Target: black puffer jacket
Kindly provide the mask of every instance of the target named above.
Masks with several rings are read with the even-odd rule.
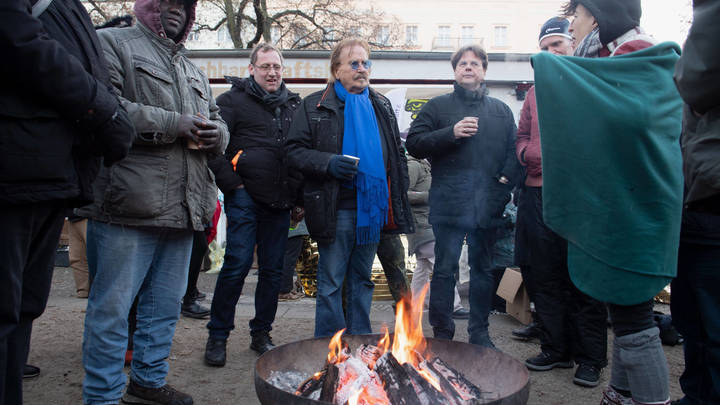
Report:
[[[694,21],[683,49],[683,53],[676,65],[675,80],[680,94],[687,105],[684,116],[683,134],[681,139],[685,180],[687,188],[685,203],[688,209],[720,215],[720,53],[720,46],[716,40],[720,34],[720,1],[696,1],[694,3]]]
[[[444,224],[472,228],[491,228],[494,219],[501,218],[507,199],[519,172],[519,165],[515,156],[515,146],[516,128],[511,110],[506,104],[485,94],[484,90],[479,92],[470,92],[456,84],[454,92],[431,99],[422,109],[412,124],[407,137],[406,146],[410,154],[420,159],[427,158],[431,161],[432,184],[429,197],[430,213],[429,220],[431,224]],[[468,116],[479,117],[478,133],[470,138],[456,139],[453,132],[454,125],[463,118]],[[497,180],[503,175],[512,181],[506,186]]]
[[[230,134],[230,140],[224,156],[220,156],[207,163],[216,176],[216,183],[223,193],[228,193],[242,183],[254,201],[275,209],[288,209],[295,205],[302,177],[298,171],[288,171],[284,146],[294,114],[300,104],[300,98],[297,93],[288,92],[288,102],[274,109],[262,103],[262,97],[250,83],[248,78],[227,77],[228,82],[232,84],[232,88],[218,97],[217,101],[221,115],[227,124]],[[232,161],[242,149],[236,161],[235,170]]]
[[[76,0],[54,1],[37,20],[30,15],[30,2],[25,0],[0,1],[0,46],[5,62],[0,64],[0,74],[4,79],[0,89],[0,203],[16,204],[55,200],[71,199],[73,205],[82,205],[92,201],[91,183],[99,168],[99,159],[90,153],[93,136],[87,129],[97,126],[111,117],[118,105],[117,98],[109,92],[109,79],[100,45],[91,22],[83,6]]]
[[[300,170],[304,176],[303,196],[306,222],[311,237],[320,242],[330,243],[334,240],[337,221],[338,197],[340,182],[326,172],[331,156],[342,153],[342,148],[344,125],[344,104],[337,98],[332,83],[325,90],[311,94],[304,99],[294,118],[286,146],[290,167]],[[407,196],[409,182],[408,178],[407,161],[401,145],[398,127],[391,104],[384,96],[370,89],[370,98],[374,108],[384,145],[383,149],[389,154],[387,164],[390,198],[389,221],[382,233],[414,233],[414,222]]]

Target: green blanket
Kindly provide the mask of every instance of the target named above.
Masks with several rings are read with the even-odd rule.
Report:
[[[571,279],[580,290],[601,301],[624,305],[630,305],[649,300],[675,277],[681,217],[683,184],[679,137],[681,133],[682,103],[673,81],[673,71],[681,49],[674,43],[663,43],[647,49],[617,57],[592,59],[556,56],[546,52],[533,56],[543,162],[543,202],[544,220],[550,228],[568,241],[568,266]]]

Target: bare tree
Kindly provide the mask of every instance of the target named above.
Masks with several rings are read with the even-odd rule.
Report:
[[[87,10],[90,15],[93,22],[96,26],[104,24],[117,17],[128,15],[132,14],[132,10],[134,2],[133,0],[83,0]]]
[[[397,48],[400,43],[400,24],[397,18],[388,16],[383,12],[357,0],[198,0],[198,13],[194,31],[211,31],[226,30],[235,48],[251,48],[260,41],[272,42],[285,49],[331,49],[336,42],[349,37],[361,37],[367,40],[374,49]],[[131,13],[133,0],[83,0],[95,24],[100,25],[118,16]]]
[[[260,41],[273,42],[286,49],[330,49],[338,41],[348,37],[360,36],[368,40],[373,48],[391,48],[399,43],[400,25],[397,19],[373,8],[362,8],[359,1],[351,0],[259,0],[201,0],[201,2],[212,4],[222,11],[222,17],[208,24],[198,24],[197,30],[215,30],[226,27],[235,48],[251,48]]]

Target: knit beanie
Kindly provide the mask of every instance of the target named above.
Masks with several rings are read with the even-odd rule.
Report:
[[[546,21],[543,25],[540,32],[538,41],[540,42],[547,37],[556,35],[564,37],[568,39],[572,39],[572,37],[569,33],[569,22],[566,18],[560,17],[553,17]]]
[[[600,40],[603,46],[614,40],[633,28],[639,26],[642,13],[641,4],[641,0],[577,0],[578,3],[583,5],[591,13],[598,23]]]

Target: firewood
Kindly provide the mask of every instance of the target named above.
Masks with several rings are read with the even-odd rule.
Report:
[[[320,372],[313,375],[304,381],[298,388],[294,394],[304,397],[308,397],[314,392],[318,390],[323,386],[325,379],[327,371],[328,366],[326,365]]]
[[[402,364],[402,366],[408,374],[410,379],[414,385],[419,397],[426,397],[429,404],[437,404],[458,405],[454,399],[450,396],[446,397],[443,393],[439,391],[424,377],[416,370],[414,366],[408,363]]]
[[[380,349],[376,346],[368,344],[363,344],[357,348],[356,352],[356,356],[366,363],[370,369],[373,369],[376,362],[382,354]]]
[[[335,397],[337,392],[338,384],[339,372],[338,367],[334,364],[328,364],[326,368],[325,378],[324,379],[320,395],[319,400],[328,402],[333,403],[335,402]]]
[[[438,377],[443,390],[449,384],[457,394],[455,397],[461,399],[463,404],[479,404],[484,397],[484,393],[481,389],[471,382],[461,373],[450,366],[441,359],[437,357],[433,358],[423,363],[431,370],[434,375]]]
[[[407,372],[398,362],[391,352],[386,352],[376,361],[375,370],[383,383],[383,386],[391,404],[396,405],[429,405],[430,403],[425,394],[422,399],[416,391],[415,387]]]

